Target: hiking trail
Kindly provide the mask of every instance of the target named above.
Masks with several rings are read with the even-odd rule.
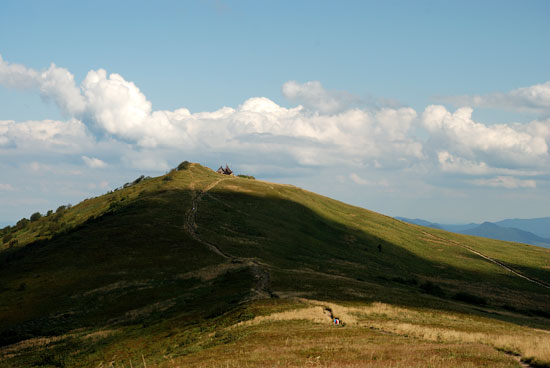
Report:
[[[191,207],[186,214],[184,227],[194,240],[206,246],[212,251],[232,263],[240,263],[250,268],[255,280],[255,286],[253,290],[256,295],[252,298],[257,299],[269,297],[273,297],[273,293],[269,290],[270,280],[270,276],[264,265],[254,259],[240,257],[236,257],[222,251],[218,246],[203,239],[197,234],[196,229],[198,227],[196,223],[196,216],[200,202],[205,194],[221,182],[226,180],[230,180],[230,178],[222,178],[211,183],[201,190],[198,190],[196,195],[192,199]]]
[[[426,231],[422,230],[423,234],[441,241],[452,244],[457,245],[475,254],[484,259],[505,269],[515,275],[537,285],[545,288],[550,290],[550,285],[546,283],[536,279],[530,277],[515,269],[500,261],[490,257],[474,249],[469,246],[453,240],[442,238]]]

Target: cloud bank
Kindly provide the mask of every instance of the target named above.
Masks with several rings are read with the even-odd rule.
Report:
[[[508,123],[488,125],[472,120],[472,107],[461,107],[453,112],[440,105],[429,105],[421,114],[409,107],[361,107],[356,97],[347,93],[327,90],[317,81],[302,83],[288,81],[282,87],[283,95],[296,106],[284,107],[265,97],[252,97],[235,107],[223,107],[215,111],[193,112],[184,107],[173,110],[154,110],[151,103],[135,84],[115,73],[109,74],[103,69],[91,70],[79,85],[70,72],[53,64],[41,71],[4,61],[0,55],[0,86],[36,91],[45,100],[54,102],[66,117],[66,121],[51,120],[16,122],[12,120],[0,120],[0,154],[7,156],[24,158],[39,155],[43,157],[63,155],[73,157],[73,162],[97,170],[123,165],[145,170],[164,171],[174,164],[173,157],[183,157],[190,152],[207,155],[233,155],[252,167],[255,161],[284,170],[294,167],[349,167],[349,172],[344,176],[357,185],[390,185],[385,181],[365,179],[360,170],[385,170],[407,172],[421,172],[427,176],[463,176],[469,183],[479,186],[528,189],[537,187],[535,182],[549,173],[550,120],[539,119],[526,124]],[[464,98],[472,106],[509,106],[536,111],[550,111],[550,82],[498,94]]]
[[[504,93],[501,92],[484,95],[442,97],[442,101],[451,103],[457,106],[470,106],[492,108],[534,113],[546,115],[550,115],[550,81],[532,86],[523,87]]]

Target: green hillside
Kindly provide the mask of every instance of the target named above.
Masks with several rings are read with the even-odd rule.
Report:
[[[2,230],[0,260],[0,367],[77,367],[278,366],[352,366],[369,361],[370,366],[419,367],[475,366],[510,367],[519,366],[514,354],[542,367],[550,363],[550,249],[467,236],[409,224],[291,186],[223,175],[196,164],[182,164],[178,169],[158,178],[141,178],[116,191],[100,196]],[[330,324],[330,316],[339,316],[346,325],[339,329]]]

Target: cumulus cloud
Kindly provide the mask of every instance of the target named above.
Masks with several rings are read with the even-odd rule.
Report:
[[[550,81],[532,86],[523,87],[504,93],[493,93],[485,95],[444,97],[440,99],[445,102],[449,102],[457,106],[473,106],[484,107],[535,113],[542,114],[550,114]]]
[[[143,134],[151,115],[152,105],[141,92],[134,83],[126,81],[118,74],[111,74],[108,76],[105,70],[100,69],[96,71],[90,71],[82,83],[81,87],[86,103],[86,114],[85,118],[90,118],[106,133],[136,140],[139,140],[139,135]]]
[[[536,188],[536,182],[533,180],[524,180],[513,177],[507,176],[499,176],[494,178],[484,179],[477,179],[470,181],[475,185],[479,186],[498,187],[509,189],[524,188]]]
[[[459,157],[472,161],[480,161],[496,167],[541,167],[548,164],[548,134],[547,127],[537,121],[527,124],[508,124],[486,125],[472,120],[472,109],[468,107],[460,108],[453,113],[449,112],[444,106],[432,105],[426,108],[422,117],[424,126],[430,134],[431,145],[438,149],[443,148]]]
[[[91,168],[103,168],[107,166],[107,165],[105,162],[100,159],[86,156],[82,156],[82,158],[86,165]]]
[[[37,89],[45,100],[51,99],[56,103],[63,113],[73,116],[82,113],[84,109],[85,103],[81,94],[74,81],[74,76],[66,69],[57,67],[52,63],[48,69],[40,72],[18,64],[11,64],[3,60],[0,54],[0,84],[9,88],[24,89]]]

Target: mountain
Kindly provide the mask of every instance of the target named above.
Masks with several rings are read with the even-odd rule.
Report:
[[[447,231],[454,232],[458,232],[458,233],[472,229],[480,225],[475,223],[474,223],[471,223],[467,224],[437,224],[439,227]]]
[[[401,217],[394,217],[401,221],[409,223],[433,228],[447,230],[445,231],[455,232],[459,233],[466,230],[472,229],[480,225],[473,223],[460,225],[450,224],[444,224],[436,223],[416,218],[417,219],[412,219]]]
[[[538,236],[543,238],[550,239],[550,217],[543,217],[545,218],[523,219],[508,219],[496,222],[496,224],[503,227],[507,227],[514,228],[530,232]]]
[[[112,192],[68,207],[63,206],[46,216],[34,216],[0,232],[0,367],[103,367],[296,366],[360,366],[370,362],[378,366],[411,367],[436,366],[478,366],[509,367],[518,364],[510,352],[541,366],[549,364],[550,324],[550,251],[539,247],[468,236],[407,223],[291,186],[219,174],[198,164],[184,162],[167,174],[156,178],[141,177]],[[336,317],[342,324],[331,324]]]
[[[550,247],[550,239],[542,238],[530,232],[508,227],[503,227],[493,223],[485,222],[475,228],[463,231],[460,233],[489,238],[535,245],[546,247]]]
[[[394,217],[398,220],[422,226],[446,230],[452,232],[489,238],[507,241],[511,241],[544,247],[550,247],[550,239],[540,236],[528,231],[504,225],[509,224],[517,224],[524,228],[529,228],[537,230],[539,234],[547,232],[545,225],[550,226],[550,218],[515,220],[503,220],[496,223],[486,222],[479,224],[474,223],[464,224],[444,224],[434,223],[420,219],[411,219],[400,217]]]
[[[432,228],[441,229],[440,225],[425,220],[419,219],[412,219],[400,217],[394,217],[397,219],[401,221],[409,223]]]

